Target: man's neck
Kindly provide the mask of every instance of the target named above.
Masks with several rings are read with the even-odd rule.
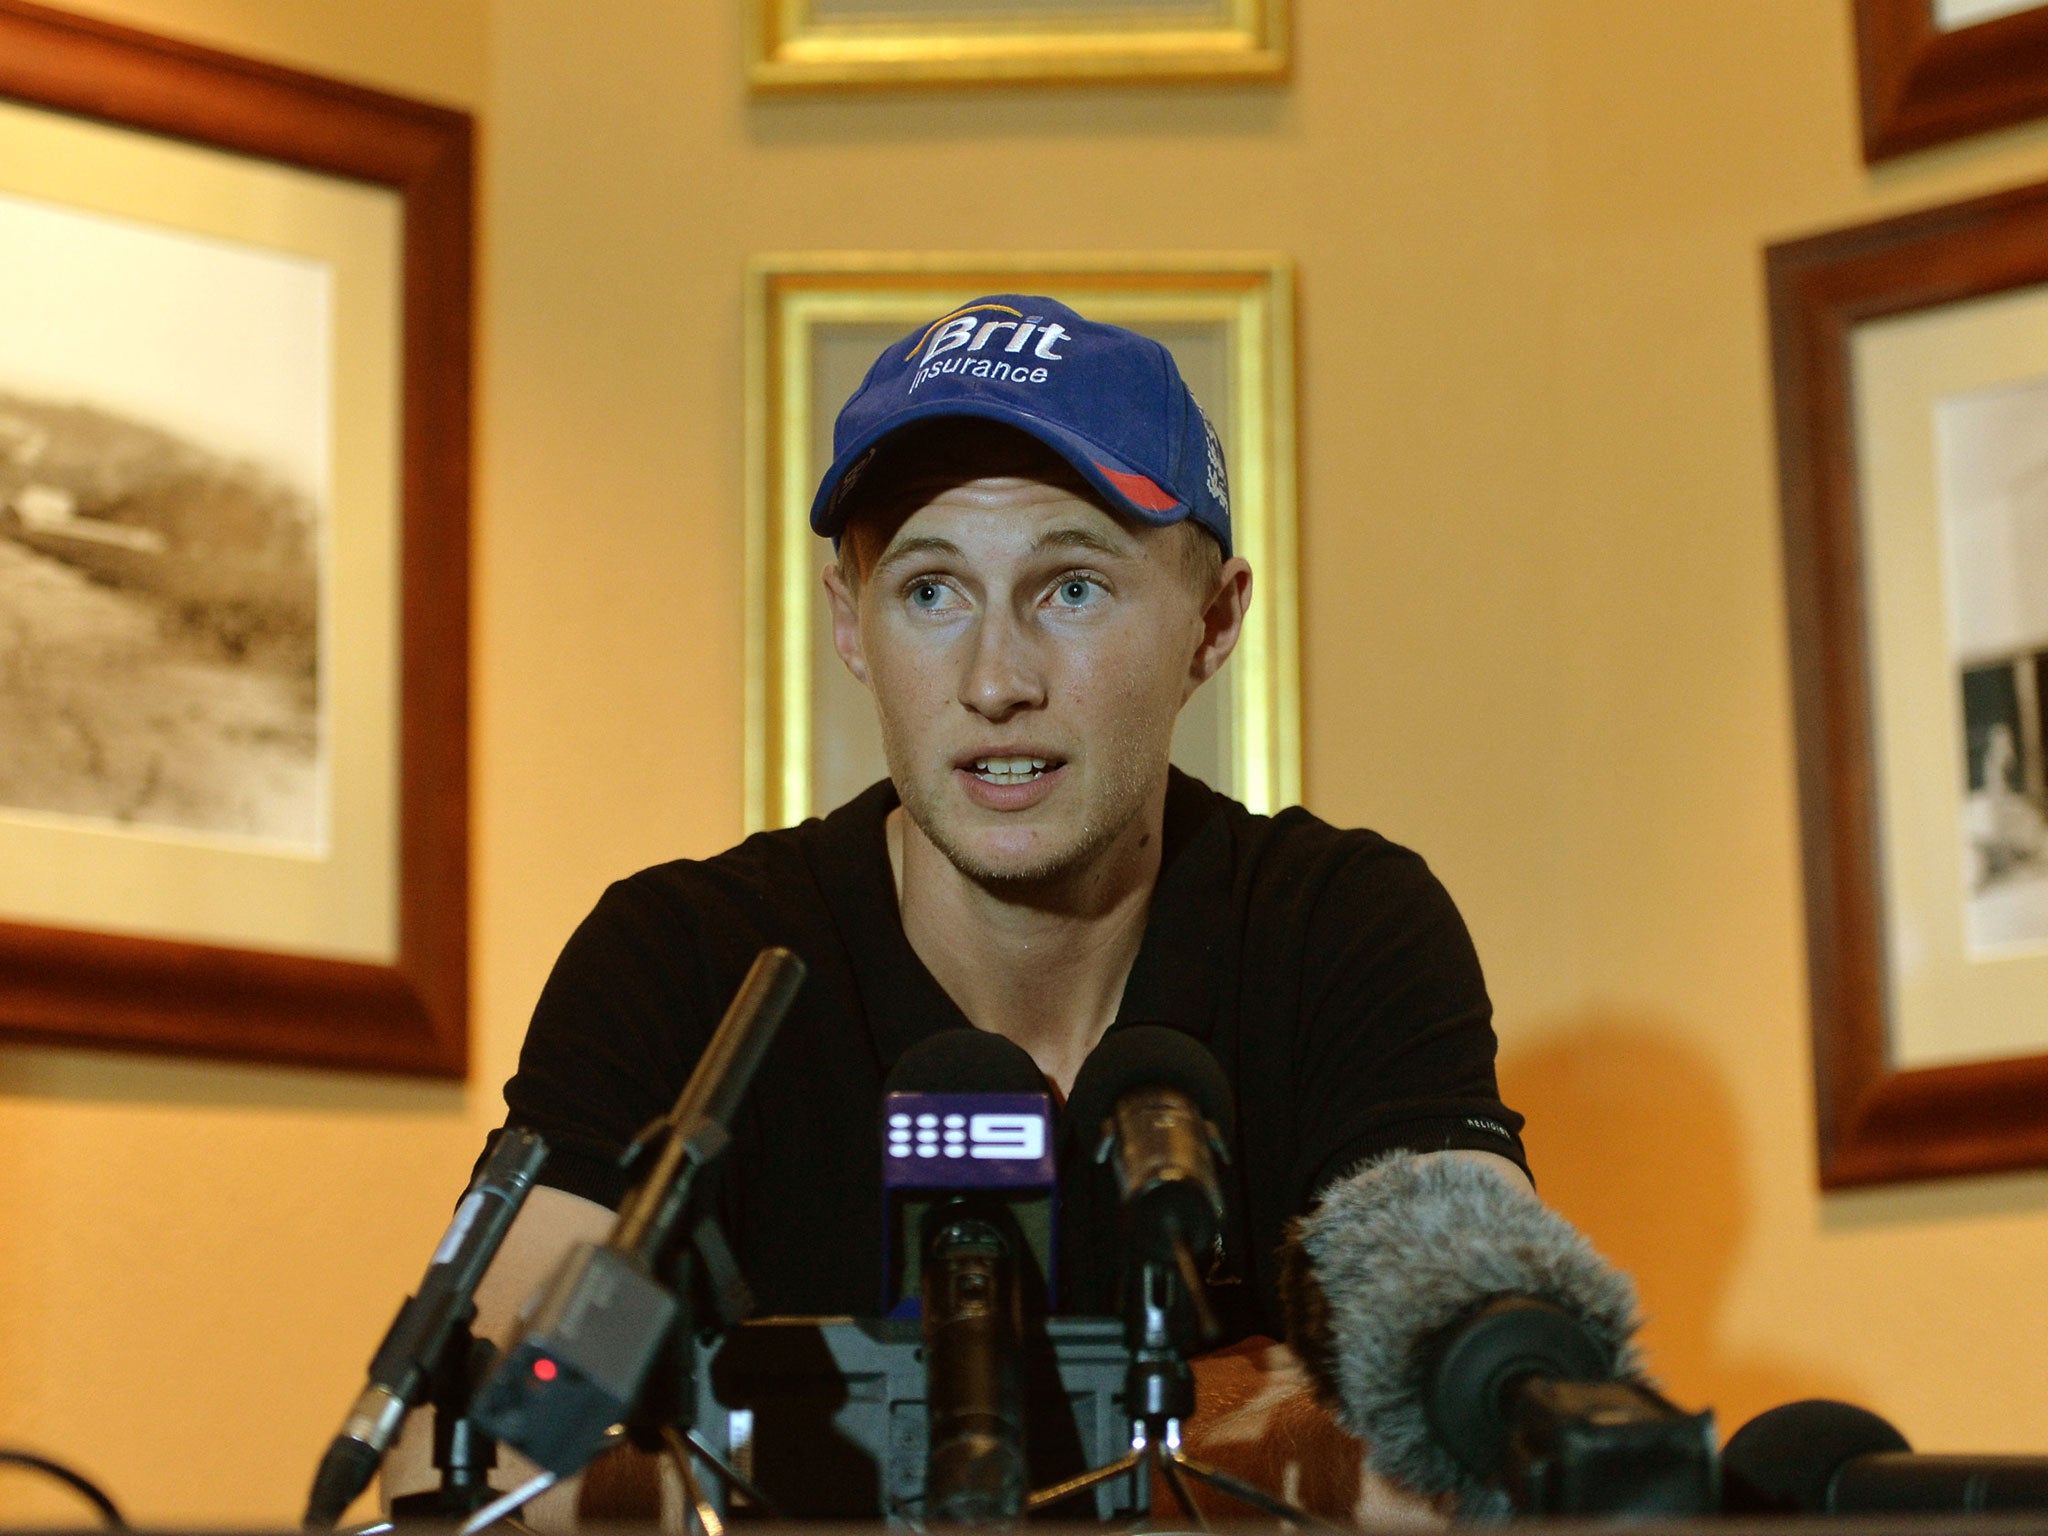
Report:
[[[972,1023],[1021,1045],[1063,1094],[1069,1091],[1082,1061],[1114,1020],[1142,938],[1160,866],[1164,810],[1164,784],[1131,826],[1082,871],[1022,894],[992,890],[962,874],[899,807],[889,814],[885,830],[904,931],[914,952]]]

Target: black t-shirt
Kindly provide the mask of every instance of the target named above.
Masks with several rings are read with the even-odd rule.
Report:
[[[970,1024],[913,952],[901,925],[883,826],[898,797],[885,780],[822,820],[755,836],[716,858],[659,865],[612,885],[569,941],[542,993],[507,1096],[511,1121],[541,1132],[553,1150],[540,1181],[611,1206],[624,1194],[616,1157],[643,1126],[669,1109],[757,951],[782,944],[806,960],[810,973],[739,1111],[716,1202],[744,1275],[767,1314],[872,1314],[879,1309],[882,1256],[880,1107],[883,1082],[902,1051],[936,1031]],[[1116,1024],[1167,1023],[1206,1043],[1236,1087],[1239,1113],[1231,1166],[1242,1305],[1229,1307],[1235,1332],[1281,1333],[1273,1272],[1285,1225],[1330,1181],[1384,1150],[1484,1149],[1523,1163],[1519,1118],[1498,1101],[1489,1002],[1469,936],[1447,894],[1419,857],[1370,832],[1338,830],[1298,808],[1262,817],[1176,771],[1168,789],[1160,874]]]

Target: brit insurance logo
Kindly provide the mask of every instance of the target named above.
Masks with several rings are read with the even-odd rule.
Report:
[[[1021,383],[1043,384],[1051,376],[1047,364],[1066,360],[1057,344],[1073,336],[1061,323],[1000,304],[978,304],[954,311],[934,322],[913,344],[905,361],[917,365],[907,390],[914,393],[923,382],[944,373]]]
[[[923,1113],[914,1115],[900,1112],[888,1116],[888,1155],[896,1159],[966,1158],[1007,1161],[1036,1161],[1045,1155],[1047,1142],[1045,1117],[1029,1113]]]

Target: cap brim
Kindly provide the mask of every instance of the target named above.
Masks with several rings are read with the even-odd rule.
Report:
[[[996,401],[935,400],[898,411],[851,443],[836,459],[822,479],[811,508],[811,525],[817,534],[837,539],[846,522],[844,506],[834,506],[834,498],[847,471],[865,454],[897,432],[918,422],[951,417],[990,420],[1013,426],[1053,449],[1114,510],[1146,524],[1164,526],[1187,519],[1193,510],[1143,470],[1126,464],[1107,450],[1078,433],[1022,409]]]

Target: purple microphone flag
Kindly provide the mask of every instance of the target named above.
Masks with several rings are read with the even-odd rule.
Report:
[[[1054,1300],[1054,1248],[1058,1183],[1050,1096],[1041,1092],[893,1092],[884,1095],[882,1114],[883,1180],[885,1244],[883,1315],[914,1319],[920,1312],[920,1231],[923,1215],[935,1205],[962,1197],[999,1201],[1010,1212],[1030,1252],[1018,1255],[1042,1276],[1048,1308]]]
[[[1049,1097],[1042,1093],[897,1093],[886,1094],[883,1107],[884,1189],[982,1189],[1011,1190],[1054,1186],[1056,1179]]]

